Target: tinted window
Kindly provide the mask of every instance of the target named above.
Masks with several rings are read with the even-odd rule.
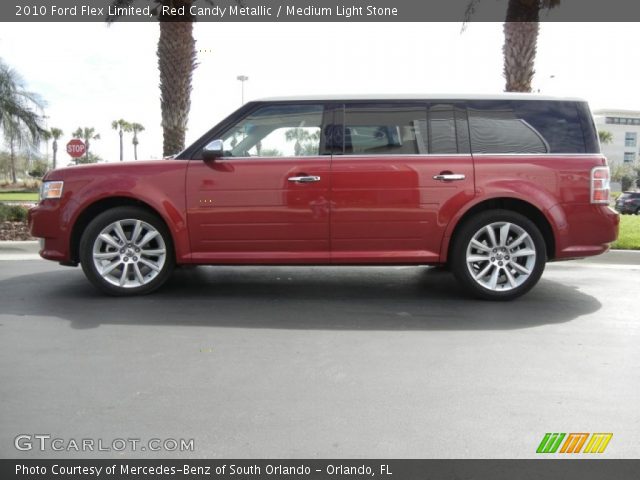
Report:
[[[427,153],[426,142],[427,135],[426,126],[426,105],[366,105],[352,104],[345,107],[344,133],[344,154],[369,155],[419,154]]]
[[[439,154],[453,153],[457,153],[456,130],[454,112],[453,107],[448,105],[436,105],[429,108],[429,153]]]
[[[469,137],[466,112],[461,108],[448,104],[435,104],[430,106],[428,114],[429,125],[428,146],[429,153],[434,154],[445,154],[470,153]]]
[[[330,125],[327,130],[327,137],[331,137],[331,143],[334,148],[347,154],[368,155],[419,154],[447,154],[466,153],[470,151],[465,111],[450,104],[433,104],[428,107],[424,104],[381,104],[377,105],[367,104],[350,104],[345,106],[344,124]]]
[[[547,101],[475,101],[469,102],[469,123],[472,151],[476,153],[586,153],[585,143],[581,121],[575,102]]]
[[[307,156],[318,155],[320,142],[323,109],[323,105],[270,105],[258,109],[243,119],[227,131],[222,137],[226,156],[246,157],[250,156],[273,157]]]

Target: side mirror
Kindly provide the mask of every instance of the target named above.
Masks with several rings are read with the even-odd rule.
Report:
[[[224,156],[224,149],[223,140],[217,139],[212,141],[204,147],[203,152],[203,160],[214,160]]]

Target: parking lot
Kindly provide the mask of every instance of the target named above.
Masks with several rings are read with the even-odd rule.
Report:
[[[612,253],[591,260],[549,264],[540,284],[524,298],[508,303],[481,302],[467,298],[447,271],[424,267],[202,267],[177,271],[166,287],[151,296],[121,299],[104,297],[93,289],[78,268],[62,267],[19,252],[4,252],[0,268],[0,456],[14,458],[115,457],[114,452],[16,451],[13,440],[20,434],[47,434],[64,439],[169,438],[195,439],[193,452],[118,452],[117,457],[170,458],[530,458],[546,432],[613,432],[605,458],[638,458],[640,451],[640,253]]]

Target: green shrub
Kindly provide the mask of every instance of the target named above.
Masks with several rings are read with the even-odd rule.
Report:
[[[623,192],[626,191],[630,190],[633,184],[635,179],[630,175],[624,175],[621,179],[621,188]]]
[[[0,203],[0,221],[21,222],[26,222],[28,209],[27,207],[20,205],[8,205]]]

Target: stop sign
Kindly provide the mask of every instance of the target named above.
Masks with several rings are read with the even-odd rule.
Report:
[[[79,139],[72,139],[67,143],[66,148],[67,152],[70,156],[74,158],[78,158],[85,154],[86,147],[83,141]]]

